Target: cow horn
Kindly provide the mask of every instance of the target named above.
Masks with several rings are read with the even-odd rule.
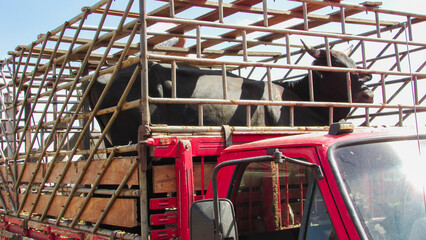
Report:
[[[313,57],[317,59],[320,58],[320,50],[315,49],[310,47],[305,44],[303,40],[301,40],[302,43],[306,51]]]

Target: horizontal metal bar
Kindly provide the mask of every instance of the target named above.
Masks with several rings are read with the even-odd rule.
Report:
[[[159,104],[212,104],[235,105],[240,105],[275,106],[314,107],[337,107],[344,108],[348,107],[369,108],[388,108],[397,109],[401,108],[408,109],[413,109],[426,110],[426,106],[401,105],[381,104],[354,103],[338,102],[321,102],[299,101],[278,101],[256,100],[241,100],[243,99],[236,100],[232,99],[228,100],[224,99],[208,99],[186,98],[180,98],[176,99],[168,98],[150,98],[150,103]]]
[[[247,30],[269,33],[280,33],[284,35],[286,34],[308,36],[325,38],[323,37],[336,38],[343,39],[347,41],[352,40],[362,40],[370,42],[390,43],[406,45],[421,46],[426,46],[426,43],[418,42],[408,42],[399,40],[391,39],[385,39],[383,38],[379,39],[374,37],[356,36],[358,35],[343,34],[323,32],[319,32],[299,30],[288,29],[268,27],[256,26],[245,26],[233,24],[224,24],[213,22],[176,18],[172,18],[153,16],[148,16],[147,21],[172,23],[179,24],[197,25],[209,27],[224,28],[230,29]]]

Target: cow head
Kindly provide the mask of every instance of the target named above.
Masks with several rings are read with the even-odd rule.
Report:
[[[315,93],[319,94],[319,98],[326,96],[332,99],[318,99],[321,101],[327,101],[348,102],[346,73],[342,72],[322,71],[314,71],[314,74],[318,75],[318,80],[322,82],[315,83],[320,89],[314,89]],[[367,74],[351,73],[351,79],[352,101],[360,103],[373,103],[373,93],[364,83],[372,79],[372,74]],[[343,53],[338,51],[330,50],[330,58],[332,67],[354,68],[358,68],[353,60]],[[311,56],[315,58],[313,65],[322,66],[327,66],[326,50],[320,50],[309,47],[302,41],[305,49]]]
[[[349,102],[348,99],[347,78],[345,72],[323,71],[313,71],[314,79],[314,91],[315,101],[334,102]],[[372,79],[372,74],[350,73],[351,81],[351,90],[352,102],[361,103],[373,103],[373,93],[364,83]],[[332,67],[355,68],[358,68],[353,60],[343,53],[338,51],[330,50],[330,59]],[[302,41],[305,49],[311,56],[315,58],[313,65],[322,66],[327,66],[327,55],[325,50],[320,50],[309,47]],[[338,121],[346,117],[350,110],[349,108],[334,108],[334,117],[333,121]]]

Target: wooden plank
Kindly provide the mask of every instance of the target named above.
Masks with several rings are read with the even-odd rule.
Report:
[[[119,199],[116,200],[103,221],[103,224],[106,224],[123,227],[134,227],[139,225],[137,219],[138,215],[137,210],[137,199]],[[86,207],[79,220],[90,222],[96,222],[104,210],[110,198],[94,198],[92,197]],[[46,215],[55,217],[58,216],[68,196],[61,196],[57,195],[54,199]],[[74,197],[64,215],[64,218],[73,218],[77,212],[85,197]],[[42,214],[51,195],[41,195],[34,211],[35,214]],[[36,195],[37,194],[29,194],[26,202],[23,208],[23,211],[29,211],[31,208]],[[18,195],[21,203],[24,195],[23,194]],[[2,196],[6,196],[6,192],[1,191]],[[10,203],[7,203],[7,207],[11,210]]]
[[[163,165],[159,166],[153,166],[153,185],[154,193],[159,193],[176,192],[176,172],[175,165]],[[194,190],[202,190],[201,171],[201,163],[194,163]],[[211,179],[212,173],[216,163],[205,163],[204,176],[204,189],[207,189]]]
[[[132,163],[136,161],[136,157],[119,157],[114,159],[99,184],[120,184],[120,183],[130,168]],[[93,160],[88,169],[81,183],[82,184],[92,184],[95,180],[101,170],[103,165],[106,160]],[[68,170],[62,183],[66,183],[71,184],[75,183],[86,161],[79,161],[77,162],[73,162]],[[49,183],[56,183],[65,165],[65,162],[57,162],[55,165],[50,176],[47,181]],[[29,182],[34,168],[35,170],[36,163],[27,163],[21,182]],[[51,163],[41,165],[34,181],[34,183],[41,183]],[[136,170],[131,176],[126,185],[138,185],[138,178]],[[0,169],[9,183],[11,180],[10,175],[6,174],[7,172],[4,164]],[[18,167],[18,173],[23,166],[21,163]]]

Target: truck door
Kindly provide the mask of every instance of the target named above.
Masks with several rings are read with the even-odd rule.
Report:
[[[256,162],[237,167],[235,173],[233,183],[233,187],[228,194],[228,198],[232,200],[235,208],[236,220],[240,239],[337,239],[336,234],[331,223],[327,208],[316,180],[311,168],[291,163],[277,164],[273,162]],[[303,154],[299,151],[294,157],[301,160],[308,161],[309,157],[318,157],[314,154],[310,155]],[[283,153],[288,156],[283,148]]]

